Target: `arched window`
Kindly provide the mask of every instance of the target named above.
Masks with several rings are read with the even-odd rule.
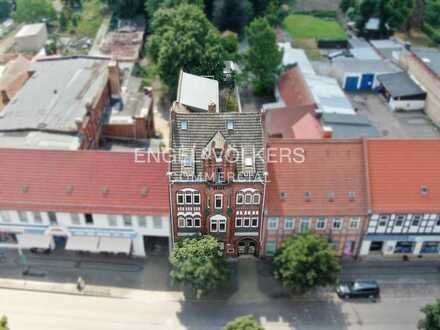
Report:
[[[255,193],[253,196],[253,204],[258,205],[260,204],[260,195],[259,193]]]
[[[244,194],[242,193],[238,193],[236,197],[236,204],[238,205],[242,205],[244,202]]]

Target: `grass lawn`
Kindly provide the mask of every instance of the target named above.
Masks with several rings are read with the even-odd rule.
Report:
[[[347,35],[342,27],[337,21],[333,20],[329,20],[323,19],[308,15],[289,15],[283,22],[284,29],[290,34],[292,38],[297,39],[307,39],[311,38],[324,39],[346,39]]]
[[[83,2],[83,7],[78,24],[77,28],[77,32],[81,35],[87,36],[91,38],[94,38],[102,22],[103,17],[101,11],[101,5],[102,7],[101,1],[97,0],[88,0]]]

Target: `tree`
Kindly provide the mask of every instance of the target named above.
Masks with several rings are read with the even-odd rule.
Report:
[[[105,0],[108,6],[117,17],[126,18],[131,18],[140,15],[144,14],[144,0]]]
[[[279,280],[285,288],[292,289],[302,293],[318,286],[332,285],[336,282],[340,268],[337,256],[334,250],[328,243],[327,239],[311,234],[301,234],[303,235],[288,239],[284,244],[280,251],[274,258],[275,277]]]
[[[255,318],[251,315],[246,315],[248,316],[242,316],[235,319],[226,324],[226,326],[222,329],[225,330],[264,330],[264,328],[258,324],[258,323]]]
[[[285,9],[280,0],[270,0],[267,7],[265,14],[265,16],[268,21],[272,26],[276,27],[280,25],[288,14],[288,11]]]
[[[249,48],[244,55],[244,71],[250,78],[254,92],[258,94],[268,94],[272,92],[276,80],[276,76],[279,71],[283,55],[281,50],[277,46],[275,30],[270,26],[266,19],[262,18],[256,18],[246,29],[246,34],[249,44]]]
[[[153,32],[148,41],[147,46],[147,50],[158,67],[158,72],[162,81],[166,83],[169,88],[169,95],[174,98],[177,90],[178,79],[180,70],[182,69],[193,74],[200,75],[211,76],[215,79],[222,81],[225,56],[225,52],[222,45],[220,34],[208,20],[204,14],[201,8],[193,5],[181,5],[177,7],[159,9],[154,15],[151,28]]]
[[[217,287],[228,279],[230,274],[226,258],[222,250],[220,244],[215,237],[209,236],[202,236],[194,238],[188,238],[181,241],[178,241],[171,255],[170,262],[172,266],[171,277],[174,282],[177,283],[191,286],[196,293],[198,297],[208,291]]]
[[[145,3],[145,8],[148,16],[152,17],[157,10],[161,8],[167,8],[176,7],[182,4],[192,4],[202,9],[204,8],[204,1],[202,0],[146,0]]]
[[[425,18],[428,24],[435,26],[436,26],[440,25],[440,0],[430,0],[426,2],[425,13]]]
[[[249,18],[247,15],[246,8],[250,7],[246,4],[249,0],[218,0],[214,3],[214,7],[212,19],[214,23],[218,28],[221,31],[229,30],[237,33],[241,33],[243,28],[247,23]]]
[[[437,299],[435,303],[424,306],[421,310],[424,314],[424,318],[419,321],[418,324],[418,329],[421,330],[440,330],[440,299]]]
[[[229,31],[225,31],[222,35],[222,44],[224,49],[226,53],[226,59],[229,60],[236,60],[236,59],[238,55],[237,53],[239,48],[239,43],[238,38],[236,33]]]
[[[56,14],[51,1],[47,0],[16,0],[16,10],[14,15],[14,19],[19,22],[29,23],[48,22],[52,21],[56,18]]]
[[[0,330],[9,330],[8,321],[6,316],[2,316],[0,319]]]
[[[356,0],[342,0],[340,4],[340,8],[344,14],[345,13],[346,13],[349,8],[351,8],[355,7],[356,4]]]
[[[0,21],[1,21],[9,17],[11,13],[12,9],[12,1],[10,0],[0,0]]]

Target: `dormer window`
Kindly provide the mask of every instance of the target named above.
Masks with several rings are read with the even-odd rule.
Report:
[[[356,193],[351,191],[352,192],[348,192],[348,198],[350,201],[354,201],[356,196]]]
[[[184,156],[183,159],[183,166],[186,167],[192,167],[192,158],[189,156]]]
[[[335,198],[335,192],[328,192],[327,194],[327,198],[329,202],[333,202]]]
[[[248,167],[252,167],[253,165],[253,161],[251,157],[246,157],[245,160],[245,166]]]
[[[280,192],[280,197],[282,200],[286,200],[288,196],[288,193],[286,192]]]
[[[304,192],[304,197],[305,201],[310,201],[312,196],[312,193],[308,191]]]
[[[428,195],[429,191],[429,189],[426,185],[422,185],[420,189],[420,192],[422,196],[424,196]]]
[[[233,130],[234,128],[234,122],[232,120],[228,120],[230,121],[227,121],[227,129],[229,130]]]
[[[187,120],[183,120],[182,122],[181,120],[181,129],[183,130],[187,130],[188,126],[188,122]]]

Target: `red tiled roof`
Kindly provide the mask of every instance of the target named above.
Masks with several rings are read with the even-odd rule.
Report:
[[[366,214],[367,210],[366,183],[362,140],[273,140],[268,142],[268,162],[269,182],[267,186],[267,206],[269,215],[278,216],[314,216],[359,215]],[[305,159],[303,163],[288,162],[285,157],[278,160],[279,155],[293,154],[296,148],[297,152],[304,150]],[[328,201],[328,193],[335,192],[334,201]],[[351,202],[348,196],[348,192],[355,192],[355,199]],[[310,201],[306,201],[305,196],[306,191],[311,193]],[[284,192],[288,194],[283,200],[279,194]]]
[[[412,212],[440,212],[440,140],[368,140],[367,144],[368,160],[368,166],[372,211],[377,213]],[[429,191],[425,196],[421,194],[421,186],[426,186]]]
[[[169,165],[163,160],[159,162],[135,163],[135,153],[127,152],[83,151],[26,150],[0,149],[0,209],[70,212],[116,213],[161,215],[168,212],[169,208],[168,197],[168,182],[166,174]]]
[[[303,77],[299,67],[294,67],[285,72],[281,77],[279,83],[279,88],[280,94],[285,103],[287,107],[301,107],[308,106],[316,108],[316,105],[314,101],[313,97],[305,80]]]

